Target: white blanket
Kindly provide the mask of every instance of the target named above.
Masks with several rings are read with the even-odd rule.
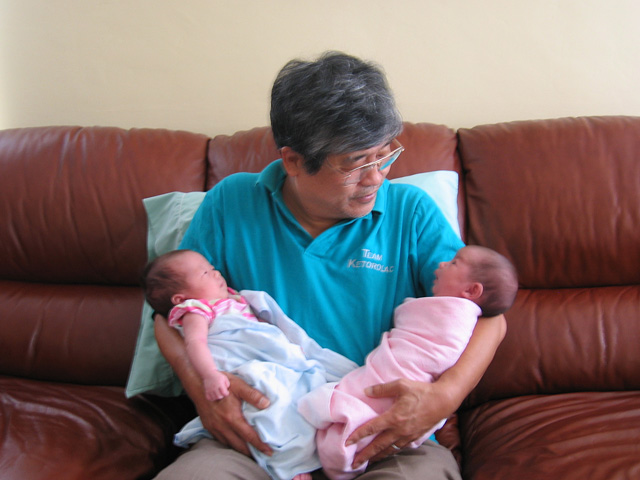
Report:
[[[235,374],[266,395],[271,403],[267,409],[259,410],[245,403],[243,409],[246,419],[256,430],[264,442],[270,445],[274,452],[270,458],[250,446],[253,456],[272,478],[280,480],[289,480],[299,473],[309,472],[320,468],[315,441],[316,430],[297,411],[297,401],[305,394],[329,381],[336,381],[355,368],[356,364],[345,357],[322,347],[312,339],[294,322],[285,315],[273,298],[263,292],[245,290],[240,292],[249,303],[261,322],[249,320],[240,315],[225,315],[216,318],[209,329],[209,346],[217,366],[221,370]],[[175,437],[174,444],[185,447],[204,437],[212,438],[198,417],[186,425]]]

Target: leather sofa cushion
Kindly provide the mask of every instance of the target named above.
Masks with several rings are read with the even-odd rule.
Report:
[[[173,399],[154,398],[152,402],[142,396],[125,401],[122,387],[98,387],[36,381],[0,376],[0,390],[2,394],[0,421],[0,450],[2,454],[2,477],[16,479],[45,478],[120,479],[148,478],[172,460],[178,452],[172,445],[173,433],[194,416],[193,406],[185,398]]]
[[[43,380],[79,383],[90,385],[123,385],[128,375],[143,304],[143,296],[140,288],[110,286],[30,284],[0,281],[0,304],[3,310],[0,365],[0,372],[4,374]]]
[[[0,164],[3,193],[0,197],[0,217],[7,227],[0,230],[0,279],[53,283],[85,283],[119,285],[138,285],[139,270],[146,260],[146,219],[141,199],[174,190],[189,191],[204,189],[205,180],[207,136],[197,134],[157,129],[121,129],[109,127],[37,127],[0,131]]]
[[[640,117],[589,117],[504,123],[459,130],[459,148],[465,172],[468,203],[468,242],[484,245],[505,253],[513,260],[523,288],[561,288],[640,284],[640,251],[637,234],[640,217],[640,163],[637,156],[640,151]]]
[[[468,242],[494,248],[509,257],[517,268],[521,287],[514,305],[506,314],[507,334],[487,372],[466,403],[467,408],[488,400],[515,395],[545,394],[587,391],[640,389],[640,358],[636,351],[640,335],[640,249],[638,245],[638,226],[640,222],[640,161],[640,117],[591,117],[518,122],[480,126],[459,131],[459,149],[464,170],[467,196]]]
[[[466,406],[476,405],[484,401],[518,395],[563,393],[567,392],[640,389],[640,356],[637,352],[640,335],[640,286],[547,290],[521,290],[513,307],[505,314],[507,321],[507,333],[487,371],[477,387],[465,401]]]
[[[547,396],[526,396],[491,402],[461,414],[459,420],[461,427],[464,454],[462,468],[464,478],[471,480],[511,480],[515,477],[540,479],[544,478],[565,480],[597,478],[602,479],[621,479],[638,478],[638,459],[640,455],[638,436],[640,429],[640,391],[606,392],[572,393]]]
[[[0,309],[4,320],[0,348],[5,353],[0,360],[0,373],[48,380],[108,385],[125,385],[133,352],[143,301],[138,277],[146,261],[146,216],[141,199],[173,190],[204,190],[208,137],[198,134],[157,129],[122,129],[110,127],[36,127],[0,131],[0,169],[2,173],[2,193],[0,197],[0,216],[4,224],[0,232]]]

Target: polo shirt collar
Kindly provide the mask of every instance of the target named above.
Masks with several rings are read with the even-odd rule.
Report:
[[[286,173],[281,159],[272,162],[264,168],[258,177],[257,184],[263,184],[271,194],[273,194],[281,190],[286,177]]]

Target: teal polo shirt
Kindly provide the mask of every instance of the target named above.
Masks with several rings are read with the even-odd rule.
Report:
[[[302,327],[322,346],[337,351],[361,365],[368,353],[378,345],[382,333],[392,328],[393,309],[406,298],[430,295],[435,270],[440,262],[450,260],[463,245],[431,198],[417,187],[384,182],[379,190],[373,210],[363,217],[341,221],[314,239],[302,228],[283,201],[282,188],[286,174],[279,159],[269,165],[260,174],[238,173],[225,178],[207,193],[180,246],[201,252],[222,273],[232,288],[266,291],[276,300],[285,313]]]

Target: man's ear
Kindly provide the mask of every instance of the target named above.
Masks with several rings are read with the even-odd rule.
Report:
[[[283,161],[283,165],[289,177],[294,177],[298,175],[304,171],[304,160],[303,156],[299,154],[289,147],[281,147],[280,153]]]
[[[474,282],[469,284],[467,288],[463,292],[463,297],[473,301],[478,300],[482,296],[483,290],[483,285],[478,282]]]

